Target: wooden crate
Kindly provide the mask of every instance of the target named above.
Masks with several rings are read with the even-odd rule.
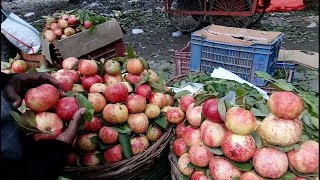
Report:
[[[21,51],[20,52],[21,59],[22,59],[27,63],[28,67],[29,68],[33,68],[42,66],[40,65],[42,64],[47,65],[46,59],[44,55],[40,54],[42,53],[40,52],[36,54],[28,54]]]

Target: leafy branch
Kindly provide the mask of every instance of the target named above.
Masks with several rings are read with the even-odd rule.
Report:
[[[311,91],[305,91],[298,88],[292,84],[283,79],[276,79],[274,78],[270,75],[267,73],[258,71],[254,73],[260,78],[269,81],[271,86],[272,87],[279,91],[290,91],[295,93],[299,96],[300,96],[302,100],[303,100],[306,107],[306,108],[311,115],[317,118],[319,118],[319,94],[315,92]]]

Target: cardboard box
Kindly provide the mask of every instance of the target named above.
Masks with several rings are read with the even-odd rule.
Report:
[[[32,54],[28,54],[22,51],[19,52],[19,53],[21,57],[21,59],[23,59],[27,64],[29,68],[36,68],[41,66],[42,65],[47,65],[47,62],[45,56],[41,54],[41,51],[40,53]]]
[[[104,23],[97,26],[96,28],[96,32],[92,33],[88,30],[72,35],[65,39],[56,41],[51,43],[45,39],[42,39],[42,53],[52,65],[56,57],[54,50],[58,52],[62,59],[70,57],[74,57],[78,58],[89,53],[102,48],[109,44],[110,44],[116,41],[122,40],[123,36],[122,30],[119,24],[116,20],[112,18],[112,19]]]
[[[278,61],[290,62],[301,65],[302,66],[315,70],[319,69],[319,53],[310,51],[294,50],[286,50],[280,49],[278,59]]]
[[[231,44],[245,45],[249,46],[255,43],[264,44],[269,44],[273,42],[276,38],[280,36],[281,32],[273,32],[256,30],[240,28],[229,27],[216,25],[211,25],[207,27],[195,32],[195,34],[203,37],[211,41],[226,43]]]

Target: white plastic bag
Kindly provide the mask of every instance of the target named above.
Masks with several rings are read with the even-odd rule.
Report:
[[[41,46],[41,42],[40,33],[36,29],[26,22],[13,13],[8,14],[4,11],[1,9],[2,13],[7,17],[4,22],[1,23],[1,32],[11,43],[24,52],[30,54],[34,54],[38,52],[40,50]]]

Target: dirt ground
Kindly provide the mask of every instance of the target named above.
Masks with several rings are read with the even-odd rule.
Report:
[[[49,15],[59,10],[68,10],[78,8],[90,10],[106,16],[114,16],[114,11],[118,10],[123,16],[115,17],[127,31],[124,38],[125,42],[135,48],[135,50],[148,58],[156,56],[156,59],[162,59],[173,54],[172,50],[181,49],[189,39],[190,35],[185,33],[182,37],[174,38],[170,34],[176,30],[172,26],[167,16],[163,10],[163,4],[162,0],[150,0],[146,1],[140,0],[123,1],[109,0],[81,0],[78,5],[69,4],[67,0],[14,0],[10,3],[4,1],[2,4],[4,8],[15,13],[37,28],[41,28],[44,22],[41,16]],[[260,25],[254,29],[278,30],[285,33],[284,44],[284,48],[289,49],[301,49],[319,52],[319,30],[318,26],[319,22],[319,11],[313,10],[307,10],[298,12],[276,13],[266,14]],[[132,35],[131,30],[135,28],[143,29],[143,34]],[[307,28],[312,22],[316,22],[316,26],[312,28]],[[27,17],[23,17],[28,13],[34,13],[34,15]]]
[[[59,10],[69,10],[79,8],[87,10],[91,10],[102,15],[116,18],[121,24],[127,32],[124,36],[124,41],[128,46],[132,46],[137,53],[152,63],[163,62],[170,64],[162,69],[165,71],[174,72],[174,58],[173,60],[174,51],[182,49],[186,45],[190,38],[190,34],[184,34],[180,37],[172,37],[172,32],[177,31],[171,24],[167,15],[163,10],[163,0],[131,0],[127,1],[111,0],[81,0],[78,5],[71,4],[66,0],[13,0],[13,2],[2,2],[2,6],[6,9],[15,13],[38,29],[41,30],[45,23],[43,16],[50,15]],[[264,16],[261,23],[252,29],[257,29],[273,31],[280,31],[284,33],[283,49],[294,50],[299,49],[319,52],[319,12],[317,7],[313,7],[315,8],[297,12],[275,13],[269,13]],[[142,29],[145,33],[133,35],[131,30],[137,28]],[[309,24],[314,24],[314,27],[308,28]],[[28,17],[28,13],[35,13]]]

